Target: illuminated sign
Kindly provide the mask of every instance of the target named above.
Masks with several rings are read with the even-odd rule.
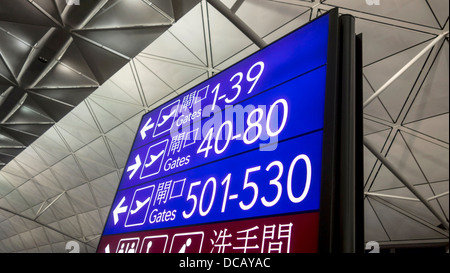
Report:
[[[325,107],[329,69],[330,28],[332,16],[328,13],[293,32],[143,116],[98,247],[98,252],[143,252],[147,253],[214,252],[284,252],[316,252],[318,247],[323,165],[323,148],[326,123]]]

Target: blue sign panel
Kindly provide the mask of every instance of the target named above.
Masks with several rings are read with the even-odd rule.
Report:
[[[143,116],[104,229],[104,236],[126,233],[173,228],[260,217],[270,217],[283,214],[317,212],[320,202],[325,93],[326,85],[329,16],[325,15],[304,26]]]

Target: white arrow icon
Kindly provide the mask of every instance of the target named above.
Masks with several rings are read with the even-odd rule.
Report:
[[[143,138],[143,141],[146,137],[146,132],[154,127],[154,123],[151,123],[150,125],[151,119],[150,117],[149,119],[143,127],[140,132],[142,140]]]
[[[135,161],[136,163],[132,165],[127,168],[127,172],[132,171],[130,175],[129,174],[129,179],[133,179],[132,178],[141,165],[141,161],[139,155],[139,154],[135,157]]]
[[[114,210],[113,213],[114,221],[114,225],[116,225],[119,220],[118,214],[123,213],[127,211],[128,206],[126,206],[122,207],[122,205],[125,201],[125,195]]]

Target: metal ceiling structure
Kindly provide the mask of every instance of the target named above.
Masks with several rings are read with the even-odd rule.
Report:
[[[356,19],[356,30],[364,36],[364,130],[366,146],[364,162],[365,220],[365,241],[378,241],[384,247],[432,245],[448,245],[449,194],[449,2],[444,0],[159,0],[0,0],[0,252],[67,252],[66,243],[77,240],[81,252],[95,252],[108,213],[140,119],[143,114],[211,76],[330,9],[339,7],[341,13],[352,14]]]

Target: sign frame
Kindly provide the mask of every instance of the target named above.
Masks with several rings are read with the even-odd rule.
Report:
[[[354,146],[362,137],[362,126],[357,124],[358,118],[362,117],[362,108],[358,108],[359,101],[355,101],[355,93],[363,91],[354,83],[361,75],[362,68],[355,66],[357,55],[362,52],[356,50],[362,46],[355,42],[354,27],[354,22],[347,20],[343,20],[335,8],[318,17],[329,16],[325,93],[325,99],[321,166],[318,249],[319,253],[340,252],[356,252],[356,241],[361,242],[361,225],[355,225],[356,221],[361,221],[362,210],[355,211],[358,190],[355,194],[355,182],[361,178],[361,172],[357,173],[355,178],[355,172],[362,169],[362,160],[355,160],[362,152],[362,147]],[[129,158],[139,134],[139,127],[143,125],[145,113],[142,117],[132,146],[130,149]],[[344,231],[353,232],[358,228],[358,233],[351,238],[341,236]],[[106,228],[105,224],[97,249],[97,253]],[[280,40],[304,26],[302,26],[276,40]],[[111,217],[114,209],[112,205],[107,217]],[[163,104],[176,101],[182,94]],[[114,198],[115,200],[120,189],[120,182]],[[343,247],[348,243],[348,239],[352,242],[350,247]],[[258,51],[236,63],[239,63],[260,51]],[[343,98],[351,103],[344,106]],[[127,174],[125,168],[120,181]],[[348,216],[346,211],[352,210],[354,213]],[[351,147],[350,153],[342,153]],[[343,203],[343,200],[352,200],[348,203]],[[353,196],[350,196],[348,192],[353,192]],[[344,170],[350,170],[347,174]],[[343,222],[342,217],[347,219]]]

